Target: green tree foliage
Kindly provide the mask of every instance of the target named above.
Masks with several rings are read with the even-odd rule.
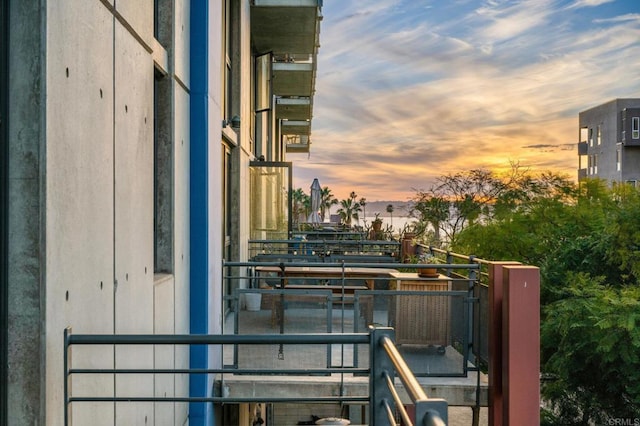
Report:
[[[331,210],[329,209],[334,205],[338,204],[338,201],[332,193],[331,189],[326,186],[321,189],[321,195],[320,216],[322,221],[325,222],[326,213]]]
[[[346,199],[340,201],[340,208],[336,211],[340,216],[342,222],[347,226],[351,226],[353,219],[358,220],[359,218],[359,214],[362,210],[361,205],[355,200],[357,196],[353,191],[350,197]]]
[[[635,330],[640,316],[640,196],[636,189],[622,185],[610,190],[602,181],[592,180],[575,185],[564,178],[550,174],[538,176],[521,173],[514,179],[503,179],[493,200],[483,207],[482,217],[460,231],[452,245],[454,251],[494,260],[514,260],[541,267],[542,332],[541,337],[542,372],[547,379],[543,383],[543,397],[552,409],[547,413],[548,424],[601,424],[609,418],[637,418],[640,412],[640,331]]]
[[[544,387],[544,395],[551,404],[555,424],[576,425],[605,424],[609,418],[635,418],[640,411],[640,327],[640,287],[635,286],[616,289],[606,286],[601,279],[597,280],[586,274],[574,275],[565,297],[545,307],[546,317],[542,327],[542,340],[554,346],[547,345],[544,349],[548,354],[545,366],[546,374],[549,378]]]
[[[296,188],[292,193],[292,215],[293,223],[297,225],[301,222],[305,222],[310,212],[311,207],[311,203],[310,196],[304,192],[301,188]]]

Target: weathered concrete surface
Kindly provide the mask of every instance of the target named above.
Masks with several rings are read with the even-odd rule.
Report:
[[[41,375],[43,371],[42,354],[44,345],[41,325],[42,313],[42,294],[41,279],[44,265],[40,250],[42,242],[41,225],[42,206],[40,202],[42,193],[41,183],[42,163],[42,134],[44,122],[41,112],[44,88],[41,79],[44,66],[41,25],[42,11],[38,1],[17,2],[11,3],[10,14],[9,103],[9,190],[8,313],[9,330],[8,335],[8,417],[13,425],[30,425],[44,423]]]

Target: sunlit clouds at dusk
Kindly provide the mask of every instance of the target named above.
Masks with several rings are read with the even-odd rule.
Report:
[[[294,165],[294,186],[307,190],[315,176],[340,199],[352,191],[370,200],[405,200],[419,189],[427,189],[438,175],[476,168],[505,169],[511,160],[535,171],[552,170],[574,177],[577,172],[578,112],[616,98],[640,97],[640,3],[636,0],[592,0],[456,1],[388,0],[365,1],[324,0],[310,154],[288,154]]]

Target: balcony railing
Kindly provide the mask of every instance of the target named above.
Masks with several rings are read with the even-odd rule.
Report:
[[[368,403],[370,425],[388,425],[395,424],[396,411],[406,425],[447,425],[447,404],[445,400],[428,398],[393,343],[394,333],[392,329],[371,327],[367,333],[260,335],[93,335],[71,334],[68,329],[64,332],[64,425],[70,425],[72,406],[82,403],[109,403],[180,402],[221,404],[255,402],[311,402]],[[104,396],[72,394],[72,381],[81,382],[83,378],[107,375],[115,376],[120,375],[174,375],[178,374],[201,375],[229,375],[246,374],[306,376],[320,372],[306,369],[262,369],[216,368],[202,369],[180,368],[100,368],[71,365],[72,346],[79,352],[81,346],[99,346],[164,345],[234,345],[243,344],[266,345],[292,343],[303,345],[337,345],[364,344],[369,346],[371,355],[370,368],[337,368],[325,369],[320,373],[364,374],[369,376],[369,395],[312,396],[279,397],[269,394],[238,397],[221,394],[205,397],[173,396],[139,395],[116,395]],[[415,423],[410,418],[395,388],[396,376],[404,386],[415,408]]]
[[[331,234],[317,234],[316,239],[304,239],[300,238],[285,240],[249,240],[249,259],[257,261],[318,261],[328,263],[345,261],[350,263],[357,262],[385,263],[398,262],[400,255],[401,244],[397,241],[375,240],[367,240],[363,238],[353,238],[362,235],[358,233],[351,233],[346,236],[342,233],[335,233]]]
[[[394,327],[398,350],[415,376],[426,382],[441,384],[440,392],[455,381],[460,396],[449,402],[470,406],[476,410],[487,401],[487,389],[480,377],[485,377],[479,368],[480,336],[484,335],[478,297],[482,264],[470,262],[455,264],[421,264],[353,262],[326,263],[321,261],[294,261],[305,256],[293,253],[287,261],[273,262],[224,262],[223,277],[235,290],[228,297],[229,314],[225,318],[225,333],[236,335],[251,334],[281,334],[363,332],[369,325]],[[310,352],[292,344],[280,345],[273,344],[264,349],[243,345],[230,348],[225,354],[225,362],[235,368],[253,368],[258,370],[274,365],[284,369],[295,367],[318,371],[342,365],[354,370],[370,367],[370,355],[367,348],[351,346],[317,345]],[[349,395],[359,385],[354,377],[333,378],[337,383],[334,392]],[[414,271],[425,266],[437,267],[440,274],[433,278],[419,278]],[[239,384],[230,379],[227,383],[231,392],[241,392]],[[247,299],[259,295],[261,301],[251,309]],[[313,387],[309,389],[290,388],[290,392],[307,395]],[[469,404],[469,392],[476,402]],[[324,383],[332,378],[325,378],[319,383]]]

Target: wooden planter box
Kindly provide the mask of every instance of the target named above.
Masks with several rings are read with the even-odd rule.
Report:
[[[397,344],[412,344],[448,346],[450,341],[450,331],[451,297],[444,295],[427,295],[423,296],[413,295],[395,296],[392,315]],[[403,291],[451,291],[451,281],[444,275],[440,275],[436,278],[420,278],[417,273],[400,272],[391,274],[392,279],[391,284],[393,289]]]

